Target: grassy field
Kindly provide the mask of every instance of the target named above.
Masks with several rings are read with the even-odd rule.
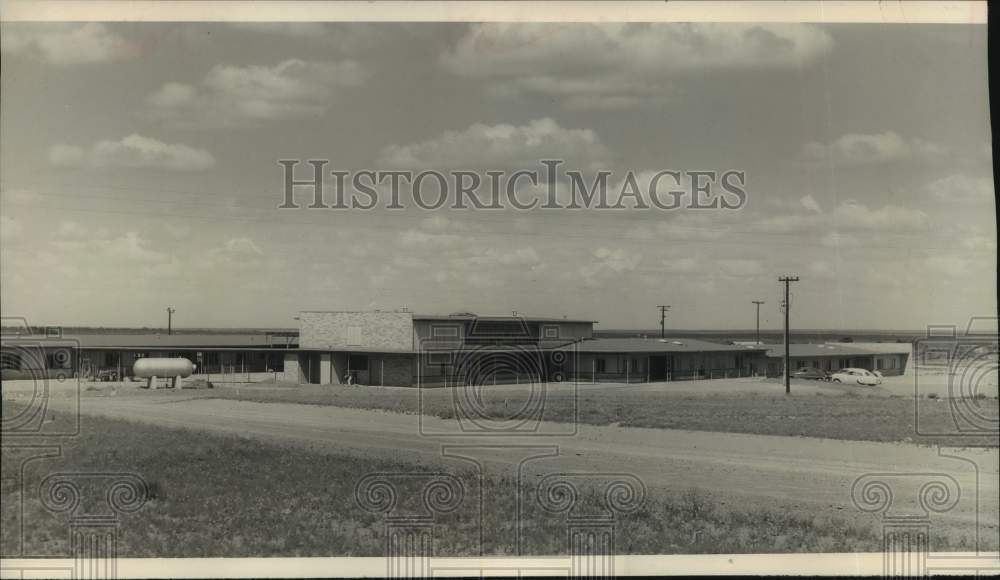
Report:
[[[123,421],[86,417],[81,435],[63,442],[62,457],[27,463],[23,488],[19,483],[20,461],[6,455],[2,468],[2,556],[68,556],[68,516],[47,511],[38,498],[40,480],[54,472],[115,472],[139,474],[148,484],[152,496],[139,511],[122,516],[119,538],[119,557],[299,556],[382,556],[385,538],[383,515],[364,510],[355,502],[354,485],[367,474],[379,472],[426,473],[426,467],[333,454],[305,448],[277,446],[246,439],[146,426]],[[863,519],[803,518],[772,511],[749,511],[715,502],[696,491],[648,497],[638,510],[618,518],[616,551],[622,554],[874,551],[880,549],[878,530]],[[529,485],[506,479],[487,479],[481,491],[478,478],[469,472],[455,472],[467,492],[456,510],[436,518],[435,555],[479,555],[479,493],[490,508],[483,522],[484,554],[511,554],[516,494],[524,497],[523,543],[533,555],[566,553],[566,515],[540,510]],[[404,478],[397,489],[399,498],[413,497],[418,481]],[[23,552],[19,541],[20,489],[25,489]],[[966,540],[939,540],[933,549],[962,549]],[[585,503],[598,501],[593,491],[583,490]],[[66,422],[70,417],[54,413],[53,420]]]
[[[998,436],[923,436],[916,433],[914,399],[910,397],[851,394],[833,396],[809,394],[784,395],[728,394],[689,396],[639,388],[582,390],[576,395],[565,389],[547,392],[542,415],[544,420],[562,422],[579,421],[584,424],[625,426],[824,438],[865,441],[896,442],[957,446],[998,446]],[[415,413],[419,412],[444,418],[453,418],[461,409],[448,389],[417,389],[350,386],[303,385],[296,387],[219,388],[201,392],[197,396],[265,402],[286,402]],[[516,416],[527,398],[526,391],[502,387],[484,392],[480,407],[486,416],[500,418]],[[929,399],[921,403],[921,425],[925,432],[954,432],[952,411],[946,399]],[[974,401],[982,414],[995,417],[1000,413],[996,399],[984,398]]]

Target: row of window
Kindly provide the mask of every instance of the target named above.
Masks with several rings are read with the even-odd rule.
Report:
[[[639,373],[644,371],[642,363],[642,359],[635,358],[629,359],[617,359],[617,372],[627,373]],[[596,358],[594,361],[594,372],[601,373],[607,372],[607,358]]]
[[[823,370],[834,370],[851,367],[851,359],[847,358],[834,359],[826,358],[828,359],[814,360],[801,359],[796,361],[797,369],[812,368],[817,368]],[[899,362],[897,357],[891,357],[886,359],[875,357],[875,366],[876,370],[894,370],[899,368]]]
[[[496,323],[489,327],[483,328],[484,323],[480,323],[476,330],[478,335],[493,337],[520,337],[524,335],[523,328],[519,326],[515,327],[510,325],[501,326]],[[437,338],[457,338],[460,334],[458,325],[432,325],[432,337]],[[560,335],[558,326],[554,325],[544,325],[542,328],[542,337],[548,339],[558,339]]]

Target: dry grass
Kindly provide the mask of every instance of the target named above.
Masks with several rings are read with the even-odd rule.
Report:
[[[550,421],[592,424],[773,435],[813,437],[858,441],[899,442],[953,446],[999,446],[997,435],[919,435],[915,427],[916,407],[913,398],[853,394],[833,396],[806,394],[790,395],[733,395],[689,396],[640,389],[581,391],[577,396],[566,390],[546,393],[542,419]],[[450,418],[461,412],[448,389],[424,389],[304,385],[290,388],[217,389],[203,396],[261,402],[283,402],[414,413]],[[500,387],[483,398],[485,414],[499,419],[514,416],[526,401],[525,391]],[[939,399],[932,404],[920,405],[922,432],[954,433],[952,408],[945,400]],[[980,398],[975,400],[982,414],[996,417],[1000,411],[996,399]]]
[[[40,479],[53,472],[122,472],[138,474],[149,484],[153,497],[139,511],[122,516],[119,538],[119,557],[376,556],[383,554],[385,528],[382,515],[362,510],[354,499],[355,484],[366,474],[378,472],[425,472],[429,468],[397,462],[379,461],[298,447],[277,446],[241,438],[154,427],[117,420],[86,417],[80,436],[64,442],[61,458],[27,463],[23,488],[18,484],[20,461],[3,461],[2,555],[7,556],[68,556],[68,516],[47,512],[37,497]],[[623,554],[871,551],[880,549],[876,530],[855,520],[799,517],[777,511],[751,511],[719,503],[696,491],[650,496],[638,511],[617,518],[616,551]],[[523,554],[566,554],[566,515],[547,512],[538,507],[531,484],[487,476],[483,489],[472,472],[456,473],[467,492],[457,511],[436,518],[435,554],[471,556],[480,554],[479,532],[482,525],[484,554],[512,554],[517,496],[523,497]],[[23,552],[18,538],[21,489],[25,489]],[[593,489],[583,489],[583,505],[597,505],[601,498]],[[402,498],[414,495],[416,483],[403,481],[397,493]],[[488,508],[482,521],[477,510],[481,493]],[[54,414],[54,421],[70,421],[67,415]],[[955,545],[937,544],[934,549],[955,549]]]

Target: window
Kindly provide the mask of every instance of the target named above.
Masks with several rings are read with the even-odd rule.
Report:
[[[595,371],[601,373],[606,372],[606,360],[602,358],[595,359]]]
[[[450,325],[444,326],[436,325],[432,327],[432,336],[437,337],[459,337],[459,332],[457,326]]]
[[[832,370],[832,360],[827,358],[824,362],[824,369],[827,370]]]
[[[544,338],[551,339],[555,338],[559,338],[559,330],[558,326],[545,326],[543,333]]]
[[[349,355],[348,360],[348,370],[368,370],[368,355]]]
[[[883,368],[883,360],[880,358],[876,358],[876,370],[882,370]]]
[[[635,358],[633,358],[631,362],[631,371],[634,372],[639,372],[640,370],[640,363],[639,359]]]
[[[802,369],[806,368],[806,361],[802,360],[798,360],[797,363],[797,369],[801,370]]]
[[[362,327],[358,326],[351,326],[347,328],[347,342],[348,346],[358,346],[362,345]]]

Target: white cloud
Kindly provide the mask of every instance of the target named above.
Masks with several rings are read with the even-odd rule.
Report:
[[[822,208],[812,195],[806,195],[801,198],[800,202],[803,207],[808,210],[814,212],[818,213],[822,213]]]
[[[612,249],[601,247],[592,252],[593,261],[578,268],[578,273],[587,285],[595,285],[605,278],[622,275],[634,270],[638,267],[642,257],[640,253],[630,252],[620,248]]]
[[[95,232],[74,221],[64,220],[57,226],[56,233],[58,237],[66,239],[84,239],[90,237],[107,237],[107,231],[101,228],[100,236],[94,236]]]
[[[82,147],[62,144],[53,145],[49,151],[49,162],[57,166],[96,169],[112,167],[160,169],[185,172],[207,170],[215,165],[215,159],[208,151],[180,144],[171,144],[136,134],[132,134],[117,141],[103,140],[96,143],[88,149]]]
[[[859,240],[853,236],[839,232],[831,232],[822,237],[820,241],[822,245],[829,247],[854,247],[860,244]]]
[[[109,31],[106,25],[99,23],[79,24],[6,24],[3,29],[1,45],[3,52],[14,53],[27,53],[50,63],[62,66],[100,63],[121,60],[127,58],[135,53],[135,49],[123,38]]]
[[[828,143],[810,142],[803,146],[801,153],[803,160],[812,164],[820,164],[838,167],[881,164],[916,157],[928,157],[943,154],[945,149],[930,142],[919,139],[905,139],[893,131],[888,131],[883,133],[873,134],[846,134]]]
[[[468,241],[467,238],[453,234],[435,233],[429,233],[416,229],[409,229],[401,232],[398,236],[398,241],[401,246],[411,248],[415,247],[419,248],[442,249],[453,247],[458,247],[463,243]]]
[[[524,247],[507,252],[503,252],[496,254],[496,258],[499,263],[504,265],[525,266],[533,266],[540,263],[541,259],[534,248],[528,247]]]
[[[163,252],[150,248],[150,243],[137,232],[133,231],[117,237],[106,237],[107,231],[102,231],[88,238],[89,230],[70,226],[72,239],[53,240],[52,244],[67,256],[63,258],[70,264],[78,262],[72,258],[71,254],[81,255],[85,254],[97,260],[113,263],[118,260],[151,264],[162,263],[170,260],[170,256]]]
[[[828,263],[824,261],[820,261],[816,262],[810,262],[807,268],[810,278],[827,280],[835,278],[835,272],[832,266]]]
[[[872,208],[853,200],[848,200],[835,208],[832,212],[822,213],[793,214],[770,216],[758,219],[750,224],[750,229],[757,232],[791,234],[812,232],[826,228],[831,228],[837,231],[856,232],[902,231],[925,230],[929,227],[930,217],[923,211],[895,205],[886,205],[880,208]],[[823,242],[836,245],[841,242],[850,243],[848,238],[842,235],[838,238],[830,238]]]
[[[222,270],[229,270],[246,271],[255,269],[259,270],[264,252],[258,247],[254,241],[247,237],[236,237],[228,240],[220,246],[212,248],[197,258],[195,264],[203,269],[215,272]]]
[[[609,153],[593,130],[564,128],[551,118],[542,118],[517,126],[505,124],[491,125],[477,123],[461,131],[448,131],[439,136],[419,143],[389,146],[380,154],[380,162],[384,165],[417,169],[446,168],[495,168],[499,169],[528,166],[541,170],[540,159],[562,159],[573,165],[572,169],[583,169],[606,159]]]
[[[746,259],[724,259],[716,262],[722,272],[727,275],[735,277],[750,277],[762,275],[764,270],[760,262],[756,260]]]
[[[192,232],[191,226],[184,224],[163,223],[164,229],[170,237],[178,239],[188,238]]]
[[[962,238],[961,243],[963,248],[973,251],[990,252],[996,252],[997,248],[996,237],[990,237],[983,235],[972,235]]]
[[[0,217],[0,240],[7,242],[15,239],[20,236],[23,229],[21,225],[11,217],[5,215]]]
[[[355,60],[327,62],[290,59],[273,66],[247,66],[215,65],[198,86],[173,82],[164,84],[158,91],[148,96],[146,102],[154,117],[183,126],[200,126],[204,125],[238,127],[273,121],[316,117],[322,115],[331,105],[337,90],[344,87],[357,87],[364,83],[369,75],[367,70]]]
[[[837,207],[833,214],[834,221],[838,228],[847,229],[876,231],[883,230],[926,230],[929,223],[928,215],[922,211],[899,206],[886,205],[878,209],[871,209],[862,204],[853,201],[849,201]]]
[[[924,186],[933,198],[941,202],[960,203],[981,203],[995,199],[993,181],[988,178],[974,178],[961,174],[955,174],[934,181]]]
[[[696,259],[692,258],[677,258],[675,259],[666,259],[662,260],[662,272],[669,274],[681,274],[694,272],[697,268],[698,263]]]
[[[306,38],[313,37],[321,37],[327,34],[326,23],[318,22],[234,22],[228,24],[230,27],[248,32],[272,34]]]
[[[653,24],[582,23],[562,24],[490,23],[471,25],[468,31],[440,60],[447,69],[460,76],[495,80],[492,92],[497,96],[533,94],[557,98],[571,108],[618,109],[661,100],[675,77],[684,74],[704,74],[713,70],[772,68],[792,68],[810,62],[828,52],[833,44],[829,35],[819,27],[796,24],[703,24],[699,23]]]

